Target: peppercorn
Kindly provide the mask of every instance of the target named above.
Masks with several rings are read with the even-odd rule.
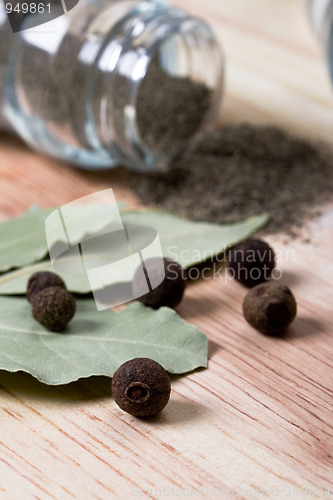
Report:
[[[66,286],[63,280],[57,274],[47,271],[40,271],[42,272],[37,272],[32,275],[29,280],[27,286],[27,290],[26,295],[29,302],[32,302],[33,296],[37,294],[42,290],[48,287],[56,286],[61,288],[66,289]]]
[[[32,313],[34,318],[41,324],[48,329],[54,331],[60,331],[68,324],[75,314],[76,306],[75,300],[70,293],[62,288],[53,286],[55,287],[49,287],[44,289],[37,294],[33,296],[32,307]]]
[[[134,358],[121,365],[116,371],[112,380],[112,391],[115,401],[120,408],[126,412],[137,417],[142,417],[155,415],[162,411],[168,402],[170,397],[171,387],[169,376],[164,368],[157,362],[148,358]]]
[[[258,239],[250,238],[236,246],[229,254],[228,269],[235,279],[247,287],[251,288],[268,280],[275,267],[275,254],[273,250],[265,241]]]
[[[250,290],[245,297],[243,304],[243,313],[245,318],[249,324],[262,333],[268,335],[279,335],[283,333],[287,327],[295,318],[297,310],[297,306],[296,301],[290,289],[286,286],[281,285],[277,283],[265,283],[257,286]]]
[[[185,290],[186,284],[185,270],[175,261],[168,258],[163,258],[165,276],[162,282],[154,289],[137,299],[145,305],[155,309],[165,306],[172,308],[176,307],[182,299]],[[147,278],[153,282],[157,278],[160,271],[160,258],[149,258],[144,265],[144,273],[143,275],[141,267],[137,270],[133,279],[132,286],[133,296],[137,297],[145,284]]]

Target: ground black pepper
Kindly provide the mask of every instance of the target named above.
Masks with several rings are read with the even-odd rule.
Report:
[[[272,126],[257,126],[249,124],[225,126],[213,132],[203,135],[197,143],[172,165],[168,173],[141,174],[137,173],[131,176],[133,189],[144,204],[158,207],[193,220],[221,223],[235,222],[246,217],[266,211],[270,214],[270,223],[264,228],[267,233],[287,232],[292,236],[297,234],[297,228],[309,217],[317,215],[319,206],[333,199],[333,151],[325,144],[316,144],[291,135],[287,132]]]
[[[200,127],[211,105],[212,92],[203,84],[184,77],[175,77],[170,75],[162,69],[155,57],[150,64],[139,90],[137,101],[137,121],[141,137],[147,146],[153,151],[169,151],[181,149]]]
[[[35,46],[26,46],[25,56],[21,62],[21,70],[24,87],[29,96],[30,105],[39,118],[73,130],[81,146],[91,150],[91,145],[87,140],[85,133],[86,107],[86,100],[91,79],[91,73],[77,55],[81,48],[81,39],[75,35],[67,34],[54,57],[50,59],[49,54],[42,50],[37,52]],[[211,105],[212,92],[204,84],[193,82],[188,78],[173,77],[163,70],[155,57],[148,66],[147,72],[140,85],[136,102],[136,120],[140,137],[148,148],[154,152],[177,151],[182,148],[202,124]],[[131,86],[130,80],[119,72],[113,75],[109,98],[112,102],[112,116],[119,140],[125,144],[128,140],[128,117],[125,112],[128,105]],[[95,96],[102,95],[105,90],[105,76],[103,72],[97,72],[93,93]],[[180,111],[179,102],[183,105]]]
[[[171,387],[169,376],[165,370],[160,364],[153,360],[148,358],[135,358],[126,362],[119,367],[114,374],[112,381],[112,393],[115,401],[121,409],[134,416],[141,417],[156,415],[165,407],[168,402],[170,397]]]

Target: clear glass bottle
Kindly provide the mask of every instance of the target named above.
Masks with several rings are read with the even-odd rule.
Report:
[[[323,46],[325,56],[327,60],[329,70],[332,82],[333,84],[333,0],[306,0],[312,22],[316,32]]]
[[[0,1],[0,114],[1,126],[11,129],[33,148],[52,156],[91,169],[109,168],[120,164],[136,170],[151,170],[167,168],[170,162],[188,143],[195,134],[217,118],[223,87],[223,61],[219,46],[209,26],[203,21],[192,17],[184,11],[170,6],[163,0],[80,0],[77,5],[65,14],[39,26],[28,28],[36,23],[32,15],[23,17],[20,32],[12,33],[4,7]]]

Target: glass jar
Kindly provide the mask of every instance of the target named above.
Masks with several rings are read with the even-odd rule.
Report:
[[[325,57],[326,57],[332,82],[333,84],[333,0],[307,0],[307,4],[313,25],[318,36],[323,45]]]
[[[121,165],[138,170],[165,169],[198,132],[216,120],[223,90],[223,61],[219,45],[208,25],[203,21],[192,17],[182,10],[170,6],[163,0],[81,0],[72,10],[36,27],[36,17],[32,14],[23,16],[18,33],[12,33],[4,5],[0,2],[0,125],[14,131],[31,147],[43,153],[89,169],[106,168]]]

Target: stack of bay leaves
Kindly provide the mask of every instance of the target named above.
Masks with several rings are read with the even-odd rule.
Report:
[[[159,362],[169,373],[180,374],[207,365],[208,338],[194,326],[184,322],[175,311],[165,307],[155,310],[136,302],[129,303],[120,313],[111,309],[97,311],[86,274],[60,274],[71,293],[76,294],[77,310],[75,317],[63,333],[57,334],[46,330],[32,318],[30,305],[24,296],[29,278],[34,272],[53,269],[49,260],[45,231],[45,220],[54,209],[44,209],[33,205],[28,211],[16,218],[2,222],[0,226],[0,369],[13,372],[20,371],[28,372],[42,382],[51,385],[67,384],[80,378],[98,375],[112,376],[118,367],[127,360],[137,357],[149,357]],[[240,222],[224,226],[210,223],[192,222],[158,211],[131,211],[121,208],[122,221],[125,226],[132,224],[152,227],[156,229],[160,239],[164,256],[177,259],[184,268],[189,268],[217,255],[250,236],[267,222],[267,214],[255,216]],[[91,226],[98,231],[109,224],[107,215],[96,228],[96,209],[100,214],[100,208],[97,204],[85,205],[73,205],[70,216],[74,218],[78,241],[82,240]]]

